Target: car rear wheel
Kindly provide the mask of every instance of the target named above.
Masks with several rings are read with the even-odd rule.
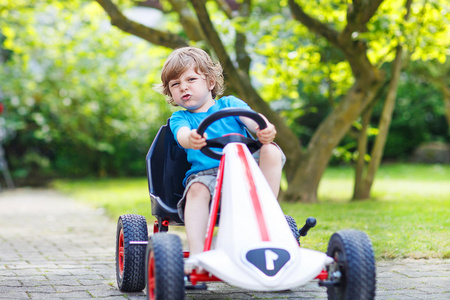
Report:
[[[146,243],[148,240],[148,233],[146,220],[143,216],[131,214],[119,216],[116,235],[116,276],[118,288],[124,292],[135,292],[142,291],[145,287],[145,257]]]

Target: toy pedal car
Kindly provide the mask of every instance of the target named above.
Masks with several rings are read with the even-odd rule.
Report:
[[[126,292],[146,290],[148,299],[184,299],[186,288],[204,287],[203,282],[223,281],[240,288],[261,291],[276,291],[292,289],[303,285],[317,278],[320,285],[326,287],[329,299],[373,299],[375,295],[375,262],[371,241],[365,233],[354,230],[344,230],[333,234],[329,241],[327,253],[301,248],[296,238],[300,235],[305,235],[309,228],[315,225],[315,219],[309,219],[304,227],[299,231],[293,219],[285,216],[251,153],[260,148],[261,144],[250,137],[233,134],[209,140],[202,152],[209,156],[220,160],[215,193],[212,200],[204,251],[189,258],[189,251],[183,251],[180,238],[176,235],[167,233],[169,225],[184,225],[178,215],[176,206],[183,193],[182,179],[189,167],[184,150],[178,146],[168,124],[161,128],[151,146],[146,158],[149,189],[153,216],[157,219],[154,225],[154,233],[148,237],[146,220],[142,216],[130,214],[119,216],[116,243],[116,263],[117,283],[120,290]],[[233,108],[222,110],[211,115],[202,122],[197,130],[202,135],[208,126],[220,118],[244,116],[253,119],[262,130],[266,125],[263,119],[253,111]],[[193,270],[187,277],[184,273],[184,264],[189,264]],[[213,244],[213,231],[218,222],[217,238]],[[220,208],[220,220],[216,220]],[[199,273],[200,268],[207,273]]]

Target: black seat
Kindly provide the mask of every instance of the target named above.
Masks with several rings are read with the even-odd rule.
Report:
[[[188,169],[192,166],[187,160],[186,153],[176,142],[170,128],[169,120],[167,124],[162,126],[156,136],[150,148],[146,157],[146,162],[148,182],[152,211],[152,215],[158,218],[158,226],[162,226],[162,220],[169,221],[169,224],[178,225],[183,225],[177,211],[177,202],[181,199],[184,189],[182,182]]]

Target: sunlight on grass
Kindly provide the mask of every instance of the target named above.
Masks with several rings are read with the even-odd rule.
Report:
[[[296,203],[281,203],[284,213],[294,217],[300,228],[308,216],[314,216],[317,220],[317,226],[301,239],[302,246],[325,252],[329,239],[334,232],[351,228],[361,230],[367,233],[372,241],[377,259],[409,258],[450,258],[450,166],[393,164],[382,166],[377,175],[372,191],[372,199],[365,201],[349,201],[352,195],[353,185],[353,169],[338,167],[327,169],[319,187],[319,203],[310,204]],[[93,207],[105,209],[107,215],[116,220],[122,214],[134,213],[144,215],[150,224],[154,219],[151,215],[151,210],[146,178],[133,179],[79,180],[59,180],[54,182],[54,187],[92,205]]]
[[[367,201],[349,201],[352,195],[353,185],[353,170],[349,168],[331,168],[327,170],[321,182],[318,193],[321,202],[316,204],[282,203],[283,210],[294,217],[301,227],[308,216],[313,216],[317,218],[318,224],[307,237],[303,238],[302,246],[326,252],[328,238],[338,230],[350,228],[361,230],[367,233],[372,240],[377,259],[384,258],[388,259],[405,257],[418,258],[450,258],[449,230],[450,226],[450,166],[410,165],[396,164],[383,166],[378,173],[372,192],[372,199]]]
[[[151,215],[151,209],[147,181],[146,177],[136,179],[126,179],[78,180],[55,180],[52,185],[57,189],[61,191],[72,195],[78,200],[88,203],[96,208],[103,208],[108,216],[116,221],[120,215],[127,214],[140,214],[144,216],[149,220],[155,220]]]

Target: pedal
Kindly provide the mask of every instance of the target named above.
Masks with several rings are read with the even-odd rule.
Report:
[[[308,232],[311,228],[315,227],[317,223],[316,219],[313,217],[308,217],[305,224],[299,231],[299,235],[302,236],[306,236]]]

